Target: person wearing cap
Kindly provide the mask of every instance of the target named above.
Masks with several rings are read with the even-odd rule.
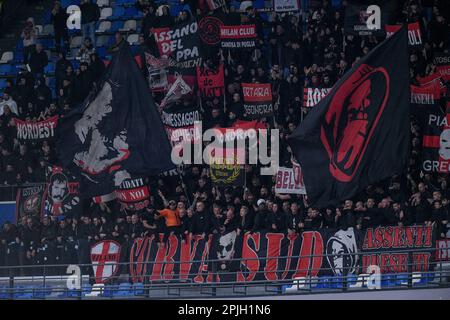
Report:
[[[266,201],[263,199],[259,199],[257,202],[257,208],[255,216],[254,224],[252,230],[252,232],[259,232],[267,229],[267,218],[268,212],[266,204]]]
[[[165,222],[165,226],[166,226],[163,239],[162,244],[157,244],[164,246],[171,235],[180,235],[180,229],[181,221],[179,215],[179,209],[177,208],[177,204],[175,200],[169,200],[167,208],[161,210],[157,210],[157,215],[156,220],[164,216]]]

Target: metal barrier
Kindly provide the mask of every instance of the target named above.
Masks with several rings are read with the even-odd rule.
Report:
[[[228,260],[240,264],[236,270],[223,271],[218,268],[218,264],[224,262],[217,259],[213,260],[167,261],[162,262],[152,261],[132,264],[135,266],[153,264],[153,268],[158,265],[164,265],[165,269],[156,276],[151,274],[139,275],[140,281],[132,282],[132,277],[129,273],[123,273],[110,277],[106,283],[96,283],[92,264],[78,265],[55,265],[0,267],[1,272],[7,272],[10,276],[0,277],[0,299],[115,299],[176,298],[266,296],[328,292],[350,292],[376,289],[383,290],[450,287],[450,261],[432,261],[428,270],[420,270],[421,266],[413,263],[412,254],[423,252],[432,252],[438,249],[416,249],[410,250],[373,252],[372,254],[401,253],[408,253],[408,259],[405,265],[408,272],[384,274],[370,273],[375,270],[361,270],[356,274],[347,274],[348,268],[344,267],[341,275],[334,274],[329,266],[311,270],[309,266],[314,258],[324,259],[335,254],[328,254],[304,256],[284,256],[264,258],[244,258]],[[290,259],[309,258],[310,262],[306,269],[276,269],[277,279],[267,280],[247,281],[246,277],[238,276],[246,272],[244,266],[253,260],[265,260],[265,266],[270,259]],[[181,276],[173,273],[174,268],[166,268],[188,263],[192,264],[197,263],[208,266],[200,278],[198,273],[189,271]],[[33,276],[24,277],[14,276],[19,268],[34,268]],[[130,270],[130,263],[100,264],[95,266],[110,266],[115,265],[121,270]],[[282,274],[304,271],[305,276],[292,279],[283,278]],[[70,266],[70,273],[80,269],[82,274],[64,274]],[[342,254],[338,257],[362,255],[362,253]],[[256,271],[256,275],[264,275],[267,270]],[[54,270],[59,270],[62,275],[54,275]]]

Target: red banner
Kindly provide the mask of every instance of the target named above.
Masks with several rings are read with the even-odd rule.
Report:
[[[231,49],[236,48],[251,48],[255,47],[255,40],[257,36],[256,29],[255,25],[235,25],[231,26],[220,26],[220,35],[222,47]]]
[[[15,118],[14,117],[14,121],[16,125],[17,131],[17,139],[24,141],[40,141],[44,140],[51,139],[55,136],[55,129],[57,125],[58,120],[58,116],[54,116],[45,120],[36,122],[34,121],[25,121]]]
[[[223,95],[224,85],[224,69],[223,64],[220,64],[217,70],[200,68],[201,67],[197,66],[197,80],[199,89],[202,96],[209,97],[217,97]]]
[[[422,41],[422,37],[419,23],[417,21],[416,23],[412,23],[408,24],[408,44],[411,46],[421,46],[423,42]],[[401,28],[401,25],[385,25],[386,34],[386,38],[391,36],[397,31]]]

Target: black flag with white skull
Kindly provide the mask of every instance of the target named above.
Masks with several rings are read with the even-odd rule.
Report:
[[[59,159],[62,165],[81,178],[81,191],[84,197],[98,196],[113,191],[114,186],[119,186],[124,178],[132,174],[155,175],[175,167],[171,161],[171,148],[161,120],[147,84],[131,54],[130,49],[127,43],[123,43],[113,57],[98,88],[91,93],[82,106],[74,110],[61,120],[57,150]]]
[[[409,120],[410,98],[410,89],[408,75],[407,29],[403,28],[379,45],[352,67],[335,85],[329,94],[314,107],[300,125],[287,140],[304,173],[304,181],[309,201],[315,206],[322,207],[350,198],[366,186],[397,174],[403,173],[406,168],[408,153],[410,125]]]

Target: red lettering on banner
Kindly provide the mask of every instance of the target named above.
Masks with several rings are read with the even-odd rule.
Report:
[[[281,242],[284,238],[284,234],[280,233],[266,233],[267,244],[266,259],[266,265],[264,269],[265,278],[270,281],[278,280],[277,272],[278,268],[278,257],[280,256],[281,248]]]
[[[149,259],[151,248],[152,243],[154,238],[153,234],[151,237],[139,238],[135,240],[132,249],[134,249],[130,255],[130,273],[132,277],[132,282],[143,282],[147,271],[147,262]],[[135,262],[135,257],[134,253],[139,252],[137,258]],[[137,263],[136,267],[135,268],[134,263]]]
[[[211,235],[208,240],[205,239],[200,236],[202,240],[203,238],[205,242],[205,244],[204,249],[202,255],[201,261],[197,274],[194,278],[194,282],[197,283],[203,283],[204,281],[203,273],[206,271],[207,271],[207,265],[205,262],[207,258],[209,251],[209,246],[211,239]]]
[[[245,234],[243,241],[242,253],[241,268],[243,267],[247,268],[248,272],[248,276],[246,278],[243,274],[242,271],[238,271],[237,282],[246,282],[254,280],[256,274],[259,270],[260,264],[257,253],[260,247],[260,233],[254,233],[252,234]],[[254,244],[255,250],[252,249],[249,244],[249,240],[252,240],[253,244]],[[252,260],[245,260],[250,259]]]
[[[153,267],[152,272],[150,279],[153,280],[160,280],[162,279],[161,275],[165,256],[166,256],[167,246],[163,246],[165,247],[160,247],[158,248]],[[159,235],[160,239],[159,239],[162,243],[162,236],[161,234]]]
[[[165,280],[169,280],[173,279],[174,273],[174,260],[173,258],[177,251],[179,243],[179,241],[177,237],[173,235],[171,235],[168,240],[168,244],[169,248],[166,256],[165,259],[166,264],[164,266],[164,270],[163,277]]]
[[[297,232],[293,234],[287,236],[287,237],[289,241],[288,251],[286,261],[285,269],[282,275],[281,279],[285,279],[287,275],[290,270],[290,267],[292,259],[295,242],[298,238]]]
[[[306,277],[310,272],[310,276],[317,276],[320,270],[322,263],[323,246],[324,246],[322,237],[320,233],[316,231],[307,231],[302,233],[302,242],[300,251],[299,258],[295,273],[292,278],[301,277]],[[311,258],[311,255],[316,255],[316,256]],[[313,261],[311,266],[310,261]]]
[[[384,234],[384,237],[382,245],[383,248],[391,248],[393,243],[393,227],[391,226],[387,227],[386,227]]]

